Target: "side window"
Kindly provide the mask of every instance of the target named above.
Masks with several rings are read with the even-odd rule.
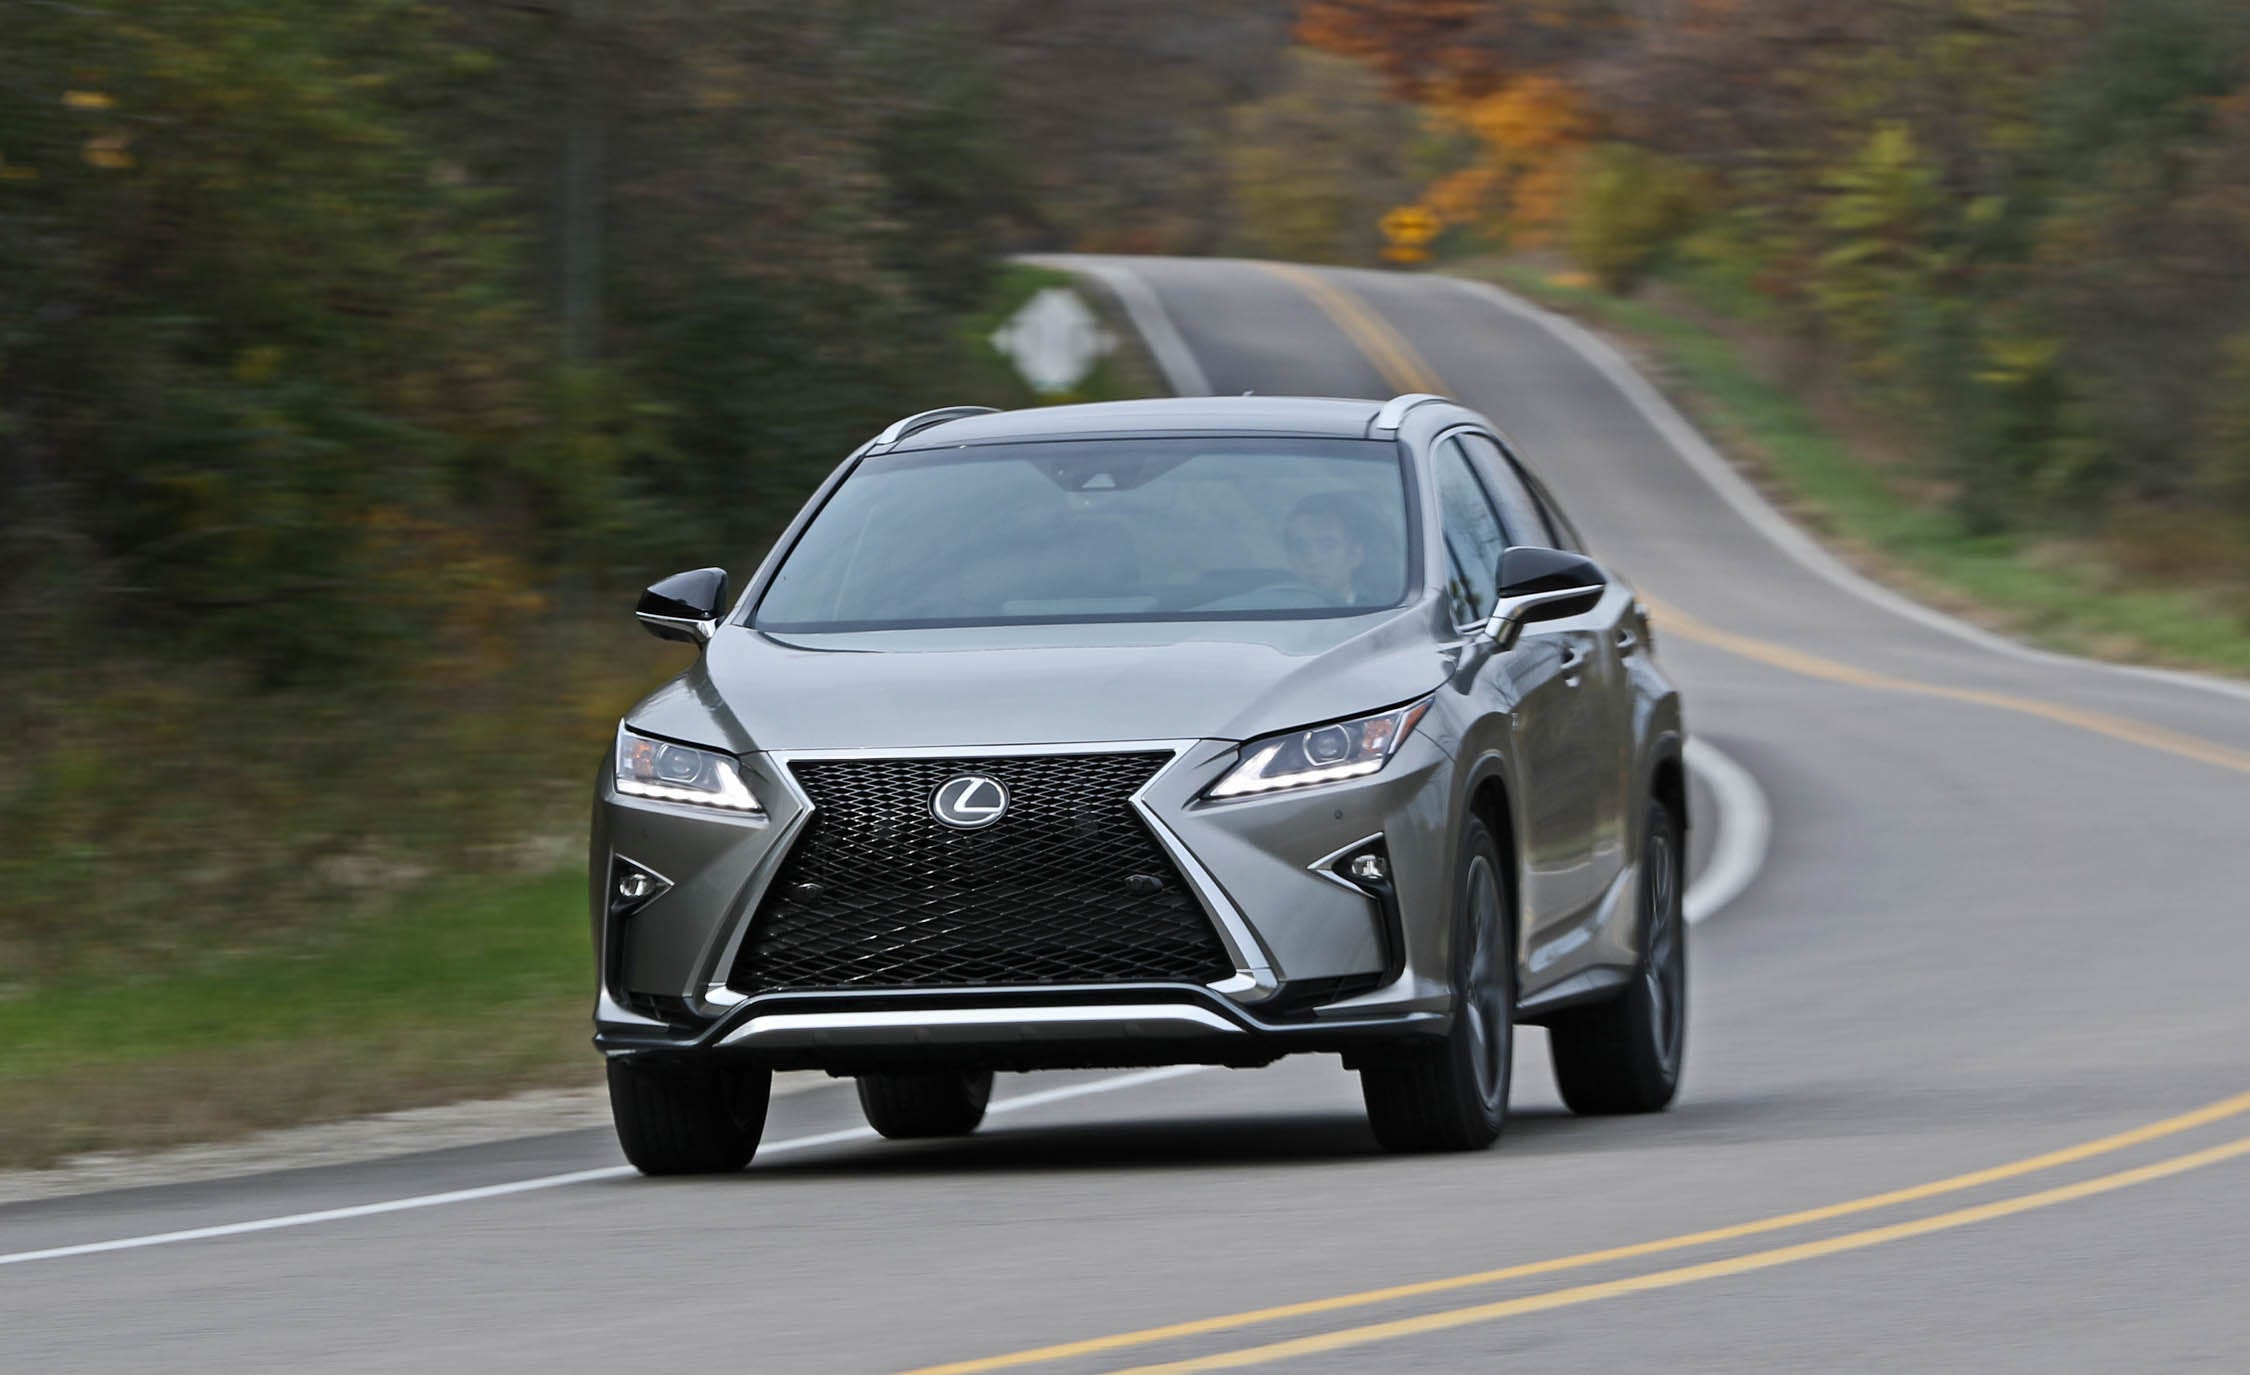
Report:
[[[1466,625],[1489,616],[1495,602],[1499,559],[1508,541],[1485,491],[1460,450],[1451,443],[1439,446],[1434,465],[1449,565],[1448,589],[1455,625]]]
[[[1511,544],[1559,547],[1555,534],[1540,504],[1510,459],[1494,441],[1483,435],[1465,432],[1454,437],[1454,441],[1467,451],[1492,491]]]
[[[1526,480],[1546,517],[1557,538],[1557,547],[1576,553],[1586,553],[1584,542],[1553,496],[1538,479],[1525,474]]]

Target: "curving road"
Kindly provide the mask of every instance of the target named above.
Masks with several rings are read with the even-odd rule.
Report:
[[[777,1098],[765,1156],[739,1179],[654,1183],[623,1177],[607,1133],[581,1132],[374,1163],[0,1208],[0,1369],[698,1369],[774,1372],[1197,1370],[1257,1366],[1306,1371],[2250,1370],[2250,691],[2048,657],[1995,641],[1861,584],[1766,510],[1638,380],[1576,331],[1504,298],[1440,278],[1175,259],[1070,259],[1117,291],[1181,388],[1372,395],[1445,389],[1496,416],[1550,479],[1599,552],[1658,603],[1660,653],[1687,691],[1691,728],[1747,768],[1772,804],[1771,850],[1754,883],[1696,935],[1689,1083],[1675,1111],[1652,1119],[1577,1121],[1558,1109],[1536,1034],[1523,1038],[1514,1119],[1500,1147],[1482,1156],[1396,1159],[1374,1153],[1350,1078],[1324,1060],[1254,1071],[1039,1077],[974,1140],[912,1147],[868,1143],[843,1085]]]

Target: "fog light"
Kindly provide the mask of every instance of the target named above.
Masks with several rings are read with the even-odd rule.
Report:
[[[612,896],[608,907],[613,916],[623,916],[635,911],[663,895],[673,885],[664,876],[623,855],[614,855],[612,870]]]
[[[1346,864],[1346,874],[1355,881],[1366,884],[1382,884],[1388,882],[1388,871],[1384,856],[1376,851],[1354,855]]]

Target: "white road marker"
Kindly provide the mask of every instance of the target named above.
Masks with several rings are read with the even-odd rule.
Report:
[[[1689,882],[1683,903],[1686,920],[1693,925],[1709,919],[1740,896],[1762,869],[1771,837],[1771,810],[1753,776],[1730,756],[1700,738],[1691,738],[1686,745],[1684,761],[1689,772],[1702,779],[1719,813],[1716,828],[1718,838],[1703,871]]]
[[[621,1165],[555,1174],[484,1186],[266,1218],[0,1255],[1,1266],[127,1250],[274,1230],[469,1202],[635,1175],[633,1168]],[[1165,1067],[1061,1086],[1003,1099],[990,1104],[988,1114],[1013,1112],[1098,1093],[1117,1091],[1203,1071],[1203,1065]],[[877,1138],[872,1128],[860,1126],[761,1145],[757,1159],[818,1147]]]

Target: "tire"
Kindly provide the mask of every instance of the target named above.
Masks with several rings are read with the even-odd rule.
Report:
[[[1508,872],[1486,827],[1471,819],[1463,835],[1454,887],[1453,984],[1456,1010],[1445,1038],[1371,1057],[1359,1071],[1369,1122],[1381,1147],[1394,1153],[1485,1149],[1499,1136],[1505,1121],[1512,1066],[1515,965]]]
[[[887,1139],[902,1140],[966,1135],[976,1129],[985,1113],[993,1082],[992,1071],[950,1070],[918,1073],[861,1075],[857,1080],[859,1100],[869,1125]]]
[[[630,1059],[611,1059],[607,1065],[609,1093],[617,1138],[629,1162],[644,1175],[720,1174],[740,1171],[754,1155],[763,1130],[771,1087],[771,1071],[709,1064],[643,1064]]]
[[[1674,1098],[1685,1058],[1687,929],[1683,911],[1684,849],[1677,820],[1662,803],[1651,801],[1644,831],[1640,955],[1627,988],[1613,999],[1561,1014],[1549,1027],[1552,1062],[1561,1097],[1572,1111],[1585,1116],[1662,1111]]]

